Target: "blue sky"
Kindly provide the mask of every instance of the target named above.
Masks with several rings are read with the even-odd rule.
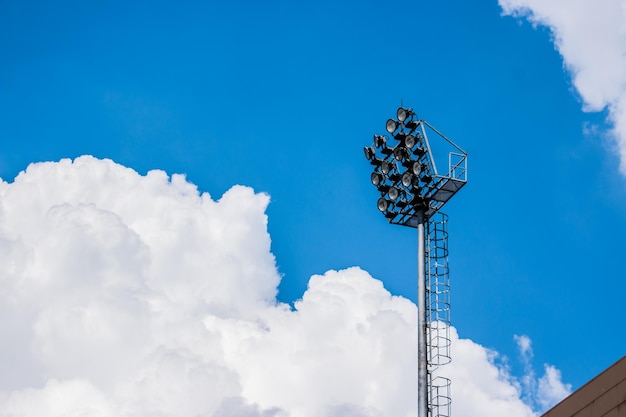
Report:
[[[410,229],[389,225],[376,208],[377,193],[369,182],[370,167],[361,152],[402,102],[469,152],[469,183],[444,209],[450,217],[452,320],[461,335],[516,359],[515,335],[525,334],[532,338],[536,364],[553,363],[575,389],[622,356],[626,340],[623,330],[626,267],[622,259],[626,229],[626,187],[609,134],[608,111],[583,113],[584,103],[546,27],[534,27],[524,19],[504,16],[497,2],[442,2],[199,2],[174,5],[168,2],[5,2],[0,2],[0,177],[9,182],[31,162],[50,161],[87,154],[110,159],[143,173],[156,168],[182,174],[216,199],[234,184],[248,185],[271,196],[268,212],[272,249],[283,277],[278,298],[289,303],[301,297],[312,274],[358,265],[383,281],[390,292],[415,300],[416,234]]]

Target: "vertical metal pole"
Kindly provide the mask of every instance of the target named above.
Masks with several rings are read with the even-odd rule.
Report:
[[[418,269],[418,367],[418,417],[428,417],[427,378],[426,326],[426,298],[425,265],[425,243],[424,220],[424,212],[421,210],[417,212],[418,228],[418,257],[417,261]]]

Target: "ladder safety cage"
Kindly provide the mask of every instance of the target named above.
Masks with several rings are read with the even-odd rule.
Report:
[[[450,380],[440,375],[439,367],[451,362],[450,313],[450,290],[448,256],[448,232],[447,228],[448,216],[438,211],[426,224],[426,248],[424,261],[426,268],[426,333],[427,357],[429,380],[429,408],[431,417],[450,417]]]

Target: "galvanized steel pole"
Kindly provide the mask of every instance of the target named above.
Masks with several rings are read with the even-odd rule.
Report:
[[[427,377],[426,326],[426,292],[425,269],[425,248],[424,213],[422,209],[417,212],[418,248],[417,258],[418,272],[418,300],[417,304],[418,308],[418,402],[418,417],[428,417]]]

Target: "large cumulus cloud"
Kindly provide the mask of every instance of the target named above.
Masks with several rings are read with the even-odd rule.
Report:
[[[416,416],[416,306],[409,300],[389,294],[380,282],[358,267],[312,277],[302,299],[292,308],[275,300],[280,277],[271,251],[265,212],[269,197],[237,185],[216,201],[177,174],[170,177],[160,170],[142,176],[113,162],[85,156],[72,161],[32,164],[11,183],[0,182],[0,416],[186,417],[273,416]],[[446,368],[454,383],[454,416],[533,416],[532,406],[521,401],[522,386],[493,360],[497,354],[457,335],[452,328],[454,363]],[[561,387],[559,372],[551,367],[543,385]]]

